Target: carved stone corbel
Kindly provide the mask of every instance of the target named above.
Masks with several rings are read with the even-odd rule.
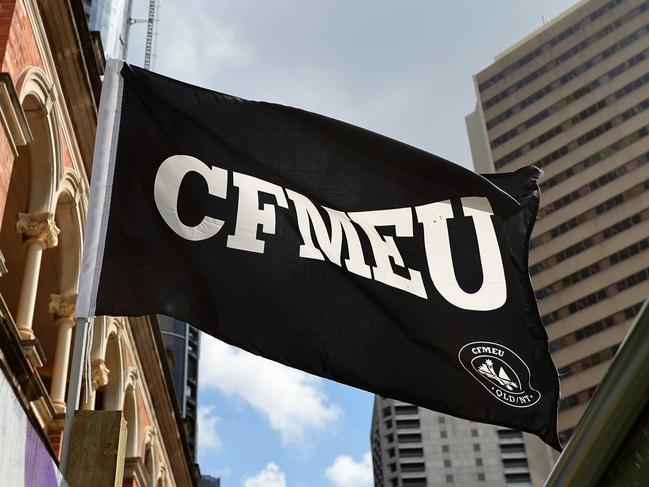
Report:
[[[108,384],[110,371],[107,367],[103,358],[99,358],[92,360],[92,381],[93,389],[96,390],[107,385]]]

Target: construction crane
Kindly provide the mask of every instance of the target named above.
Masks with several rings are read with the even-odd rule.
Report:
[[[144,60],[144,68],[150,71],[154,48],[154,44],[156,33],[157,13],[159,9],[159,0],[149,0],[148,15],[146,19],[129,17],[127,21],[128,25],[130,26],[137,23],[147,23],[147,29],[145,45]]]

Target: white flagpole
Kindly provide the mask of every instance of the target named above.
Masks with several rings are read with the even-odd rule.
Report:
[[[60,466],[64,479],[67,475],[71,437],[71,428],[74,414],[79,405],[84,367],[84,360],[89,344],[88,328],[95,316],[95,306],[104,249],[105,235],[108,217],[118,135],[120,122],[122,83],[120,73],[124,61],[111,59],[106,64],[98,114],[96,139],[93,158],[92,177],[83,248],[83,257],[79,282],[79,290],[76,306],[76,327],[68,393],[66,401],[66,415],[64,427]],[[85,394],[90,395],[89,389]]]

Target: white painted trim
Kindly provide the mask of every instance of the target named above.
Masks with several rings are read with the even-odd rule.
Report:
[[[103,259],[105,241],[111,197],[116,153],[120,124],[123,80],[120,74],[124,61],[111,59],[107,61],[103,84],[99,109],[97,130],[93,160],[91,186],[87,220],[83,249],[83,255],[79,286],[79,293],[76,305],[76,317],[89,318],[95,316],[96,299]]]

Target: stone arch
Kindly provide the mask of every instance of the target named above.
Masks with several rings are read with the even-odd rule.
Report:
[[[165,487],[169,484],[165,465],[160,465],[157,480],[156,487]]]
[[[59,230],[57,246],[43,253],[33,318],[33,330],[44,352],[48,364],[40,371],[44,382],[50,381],[50,394],[57,413],[65,412],[65,395],[75,320],[74,311],[81,265],[82,231],[78,204],[74,189],[66,185],[56,196],[54,219],[56,226]]]
[[[0,247],[6,259],[8,274],[0,280],[0,291],[5,299],[11,313],[15,319],[19,304],[19,297],[24,274],[26,258],[26,248],[15,234],[20,213],[45,216],[53,211],[54,198],[57,182],[62,174],[61,151],[58,127],[52,108],[54,104],[53,85],[43,70],[32,66],[23,72],[18,82],[18,95],[32,135],[32,141],[27,145],[19,147],[18,155],[13,161],[5,206],[0,209]]]
[[[61,154],[61,145],[56,117],[54,110],[55,99],[53,83],[42,69],[33,66],[26,69],[22,74],[17,84],[18,95],[29,125],[34,141],[23,149],[29,153],[29,165],[31,170],[30,187],[27,212],[36,213],[51,211],[57,183],[63,176],[63,166]]]
[[[153,442],[150,440],[145,442],[144,451],[144,468],[146,472],[147,480],[147,485],[153,486],[156,478],[155,451]]]
[[[55,222],[60,231],[59,238],[59,249],[62,271],[59,277],[60,293],[77,293],[78,281],[81,265],[81,251],[83,243],[83,237],[81,215],[78,200],[78,182],[69,174],[63,179],[62,186],[57,195],[55,211]]]
[[[126,456],[127,458],[139,456],[140,427],[139,423],[140,419],[139,408],[139,397],[137,385],[137,370],[133,368],[129,372],[126,387],[124,394],[123,409],[124,418],[127,423],[127,437]]]
[[[125,381],[124,377],[125,361],[121,335],[115,327],[111,330],[109,325],[109,334],[106,343],[106,350],[104,358],[105,367],[108,369],[108,382],[101,391],[101,397],[96,409],[113,410],[121,410],[123,406],[123,392],[125,389]]]

